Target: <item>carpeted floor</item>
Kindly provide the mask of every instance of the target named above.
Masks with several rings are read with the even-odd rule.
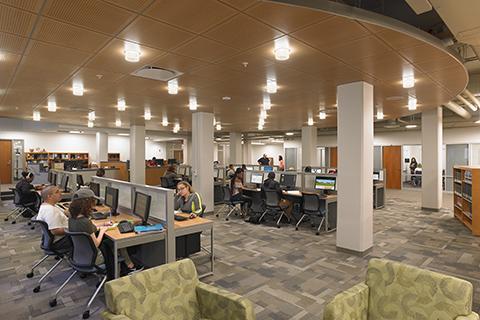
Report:
[[[215,223],[215,248],[216,252],[215,275],[202,280],[246,296],[254,302],[257,319],[321,319],[324,305],[337,293],[363,280],[367,263],[371,257],[382,257],[403,262],[463,278],[473,283],[475,291],[474,300],[474,310],[480,310],[480,238],[473,237],[463,226],[454,219],[450,208],[437,213],[422,211],[417,197],[412,195],[411,191],[388,193],[386,209],[374,211],[374,247],[368,255],[360,257],[337,251],[335,247],[335,233],[315,235],[307,222],[298,232],[291,226],[285,226],[280,229],[272,226],[248,224],[235,217],[228,222],[211,216]],[[42,256],[39,246],[40,230],[30,230],[26,223],[13,224],[2,222],[8,207],[0,207],[0,289],[1,294],[0,309],[6,319],[80,319],[83,307],[95,287],[96,278],[76,279],[64,291],[55,308],[49,307],[48,302],[55,289],[67,276],[69,271],[66,265],[45,282],[40,293],[31,292],[38,280],[55,261],[46,263],[36,271],[33,280],[25,277],[34,261]],[[103,294],[93,303],[91,319],[100,319],[99,313],[104,307]]]

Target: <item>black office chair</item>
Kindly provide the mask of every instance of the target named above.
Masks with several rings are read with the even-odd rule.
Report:
[[[176,181],[167,177],[160,177],[160,179],[161,187],[171,189],[175,189],[176,187]]]
[[[226,208],[230,209],[224,220],[228,221],[230,216],[234,211],[236,216],[237,215],[238,215],[239,210],[236,205],[242,205],[246,202],[242,200],[234,201],[233,201],[231,196],[230,189],[227,185],[222,187],[223,191],[223,201],[224,205],[220,211],[222,211]],[[216,217],[219,217],[219,213],[217,211]]]
[[[25,218],[30,218],[36,215],[37,213],[31,209],[32,206],[39,207],[41,200],[40,196],[35,192],[35,200],[31,202],[27,203],[21,203],[21,197],[20,193],[17,189],[13,189],[14,195],[14,199],[13,201],[16,209],[11,212],[7,216],[4,220],[7,222],[10,216],[14,215],[13,219],[12,224],[16,224],[16,219],[23,215]],[[31,225],[31,221],[29,221],[27,225]],[[29,216],[26,215],[28,212]]]
[[[266,208],[259,220],[260,223],[265,216],[265,215],[269,213],[272,214],[274,218],[280,214],[280,216],[278,219],[276,224],[279,229],[281,220],[284,216],[287,217],[287,218],[290,223],[290,218],[286,216],[284,209],[286,209],[284,207],[280,206],[280,201],[281,199],[279,193],[275,190],[264,190],[265,198],[265,204]]]
[[[204,216],[205,211],[207,207],[205,204],[202,204],[202,210],[199,216],[202,217]]]
[[[316,232],[316,236],[320,234],[320,230],[325,220],[325,210],[322,206],[322,202],[320,196],[316,193],[310,193],[302,192],[302,208],[303,214],[297,223],[295,228],[297,231],[299,226],[305,217],[308,216],[312,222],[312,226],[314,226],[313,221],[314,218],[317,217],[321,218],[319,225]]]
[[[107,278],[105,265],[96,265],[95,262],[97,257],[98,251],[91,237],[88,233],[80,232],[66,232],[67,235],[70,236],[73,246],[71,254],[69,258],[69,262],[74,271],[55,293],[54,298],[49,301],[50,307],[55,307],[57,304],[57,297],[60,292],[74,276],[78,272],[85,274],[93,274],[101,276],[96,289],[96,290],[88,301],[85,310],[82,315],[83,319],[89,318],[90,314],[89,308],[95,298],[103,286]]]
[[[27,274],[27,278],[32,278],[34,275],[34,269],[42,263],[49,257],[54,257],[59,260],[42,276],[42,278],[38,281],[38,285],[33,289],[34,294],[35,293],[39,292],[41,284],[57,267],[64,259],[64,256],[68,254],[69,249],[55,249],[54,236],[50,231],[46,222],[32,219],[33,223],[40,225],[42,233],[42,238],[41,242],[40,247],[44,252],[45,256],[33,265],[31,271]]]

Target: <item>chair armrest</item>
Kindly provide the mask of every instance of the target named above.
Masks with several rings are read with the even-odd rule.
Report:
[[[239,295],[212,286],[201,282],[199,282],[196,288],[197,296],[199,304],[201,317],[213,320],[222,320],[226,319],[233,320],[255,320],[255,316],[252,303],[247,299]]]
[[[469,315],[465,316],[459,316],[454,319],[456,320],[479,320],[480,318],[478,314],[474,312],[471,312]]]
[[[111,313],[107,311],[103,311],[101,314],[102,318],[105,320],[130,320],[132,319],[124,315],[118,315]]]
[[[368,312],[368,305],[369,287],[364,283],[360,283],[341,293],[336,295],[331,302],[329,302],[325,309],[323,320],[348,320],[352,319],[357,320],[367,320]]]

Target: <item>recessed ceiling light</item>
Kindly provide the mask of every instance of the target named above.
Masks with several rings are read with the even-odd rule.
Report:
[[[402,78],[402,84],[403,88],[413,88],[415,83],[415,81],[414,74],[412,70],[408,70],[404,72]]]
[[[292,136],[295,134],[292,132],[286,132],[285,134],[288,136]]]
[[[88,120],[91,121],[95,121],[96,118],[95,111],[90,111],[88,114]]]
[[[268,95],[264,95],[263,100],[263,105],[262,105],[265,111],[266,110],[270,110],[271,108],[271,103],[270,96]]]
[[[150,140],[150,137],[146,136],[145,139],[146,140]]]
[[[268,93],[273,94],[277,92],[277,83],[276,79],[267,79],[266,90]]]
[[[417,101],[416,97],[410,96],[408,98],[408,109],[412,111],[415,110],[416,110],[417,106]]]
[[[117,107],[118,111],[125,111],[126,109],[126,102],[124,98],[119,98],[117,101]]]
[[[39,111],[33,111],[33,121],[40,121],[41,119],[41,115]]]
[[[325,111],[321,111],[320,110],[319,115],[320,120],[325,120],[326,118],[326,113]],[[313,122],[313,119],[312,120]]]
[[[82,131],[76,130],[73,130],[69,131],[69,133],[74,134],[80,134],[84,132]]]
[[[127,133],[118,133],[119,136],[129,136],[129,134]]]
[[[124,50],[125,60],[129,62],[139,62],[141,54],[140,46],[138,44],[129,42],[125,42],[124,46]]]
[[[151,120],[152,117],[151,112],[149,109],[146,109],[144,113],[144,116],[145,120]]]
[[[172,79],[167,82],[167,89],[169,94],[173,95],[178,94],[178,88],[179,90],[178,84],[178,80],[176,79]]]
[[[377,111],[377,115],[376,116],[378,120],[382,120],[384,119],[384,115],[382,111]]]
[[[263,130],[263,125],[259,123],[258,128],[258,130]]]
[[[87,125],[89,128],[93,128],[94,126],[94,122],[92,121],[88,121]]]
[[[478,120],[476,120],[475,123],[479,124],[480,123],[480,119]]]
[[[289,59],[289,57],[291,52],[291,48],[290,48],[288,39],[286,36],[275,40],[275,44],[274,51],[275,59],[279,61],[283,61]]]
[[[180,131],[180,126],[177,122],[177,125],[176,123],[173,129],[174,134],[175,133],[178,133],[179,129]]]
[[[52,97],[48,102],[48,111],[51,112],[56,112],[57,107],[56,102]]]
[[[197,100],[195,96],[191,96],[189,99],[189,109],[193,111],[196,110],[197,110],[198,104],[197,105]]]
[[[75,81],[73,84],[72,88],[73,92],[73,95],[78,96],[83,96],[84,90],[83,83],[78,81]]]
[[[406,125],[405,128],[410,129],[415,128],[418,126],[414,124],[408,124],[410,125]]]
[[[165,116],[162,120],[162,126],[164,126],[164,127],[168,126],[168,120]]]
[[[229,96],[226,96],[222,97],[222,100],[226,101],[230,101],[231,99],[231,97]]]
[[[216,130],[219,131],[223,128],[222,127],[220,123],[217,123],[216,126]]]
[[[309,126],[313,126],[314,122],[313,123],[313,118],[311,117],[309,117],[307,123]]]
[[[119,119],[117,119],[115,123],[116,127],[121,127],[122,123],[123,122]]]
[[[262,119],[266,119],[268,115],[266,110],[264,109],[263,108],[260,112],[260,118]]]

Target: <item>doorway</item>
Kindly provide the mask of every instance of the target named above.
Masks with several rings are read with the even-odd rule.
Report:
[[[402,164],[401,157],[402,151],[400,146],[383,146],[383,167],[386,172],[386,188],[391,189],[401,189],[401,171],[402,173],[401,164]]]
[[[177,161],[175,162],[182,164],[183,162],[183,150],[175,150],[173,151],[174,155],[174,159]]]
[[[12,183],[12,140],[0,140],[0,184],[8,184]]]

